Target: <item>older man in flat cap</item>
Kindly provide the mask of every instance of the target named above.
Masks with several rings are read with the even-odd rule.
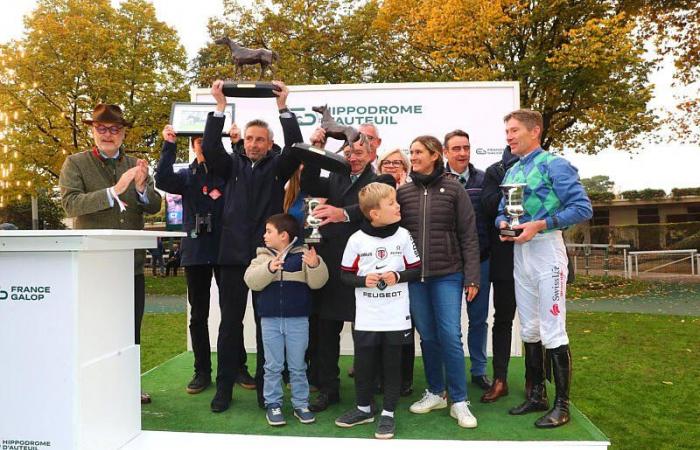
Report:
[[[91,119],[82,121],[90,126],[94,142],[94,148],[67,157],[61,170],[59,182],[63,205],[67,216],[75,218],[74,229],[111,229],[142,230],[144,226],[144,214],[152,214],[161,210],[161,197],[154,189],[153,179],[148,176],[148,166],[146,161],[126,155],[122,146],[127,128],[132,125],[123,117],[121,108],[116,105],[98,104],[93,111]],[[135,343],[140,345],[140,327],[144,311],[145,295],[144,267],[145,250],[135,250],[134,285],[135,317]],[[141,394],[141,403],[150,403],[149,394]]]

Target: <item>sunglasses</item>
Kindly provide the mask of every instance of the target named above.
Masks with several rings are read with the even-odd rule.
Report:
[[[124,128],[119,126],[114,126],[106,127],[101,125],[97,125],[93,128],[100,134],[105,134],[108,132],[112,135],[117,135]]]

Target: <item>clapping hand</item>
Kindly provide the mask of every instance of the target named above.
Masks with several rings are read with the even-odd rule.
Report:
[[[145,192],[148,176],[148,165],[146,161],[140,158],[137,162],[137,166],[134,167],[135,171],[134,178],[135,185],[138,192],[141,193]]]
[[[136,174],[138,170],[138,166],[136,166],[131,168],[124,172],[113,188],[116,195],[120,195],[126,191],[128,187],[134,179]]]

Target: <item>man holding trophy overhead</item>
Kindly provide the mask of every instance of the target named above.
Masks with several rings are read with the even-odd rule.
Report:
[[[226,98],[223,92],[224,82],[219,79],[212,84],[211,92],[216,102],[216,110],[208,115],[205,127],[202,149],[209,168],[227,180],[224,198],[219,258],[221,284],[220,289],[221,320],[217,345],[218,370],[216,381],[217,391],[211,403],[211,410],[219,413],[228,409],[231,401],[233,386],[239,371],[243,336],[242,323],[246,307],[248,290],[243,278],[246,269],[255,255],[256,248],[262,246],[265,222],[271,215],[282,212],[284,186],[301,162],[289,151],[290,146],[303,140],[296,116],[287,108],[286,101],[289,90],[282,82],[274,82],[276,101],[284,134],[285,148],[280,155],[271,152],[272,145],[271,132],[267,123],[261,120],[253,120],[246,125],[243,135],[244,145],[244,155],[234,152],[229,155],[224,148],[221,139],[225,116]],[[257,368],[256,375],[259,406],[264,407],[262,398],[264,357],[259,318],[256,313]]]
[[[565,289],[568,272],[566,250],[561,230],[592,217],[591,203],[579,179],[577,169],[566,160],[542,150],[540,142],[543,125],[542,114],[531,110],[517,110],[505,116],[507,142],[513,154],[521,158],[506,173],[502,187],[508,197],[501,200],[496,226],[501,229],[501,241],[514,241],[514,277],[517,308],[521,324],[521,336],[525,346],[526,380],[533,385],[525,402],[509,411],[514,416],[536,411],[546,411],[549,407],[546,395],[543,346],[552,364],[556,393],[553,409],[535,422],[538,428],[552,428],[569,423],[569,392],[572,368],[568,337],[566,331]],[[522,215],[517,225],[507,220],[508,215],[515,217]]]

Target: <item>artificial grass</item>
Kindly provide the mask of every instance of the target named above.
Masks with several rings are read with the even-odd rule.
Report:
[[[183,353],[145,374],[142,378],[143,388],[153,396],[155,402],[142,408],[143,429],[155,430],[296,436],[374,438],[375,425],[359,426],[349,429],[336,427],[333,421],[348,408],[354,407],[354,395],[353,380],[344,375],[353,358],[346,356],[341,358],[341,404],[334,405],[326,411],[317,415],[317,424],[303,425],[294,419],[289,401],[289,391],[285,390],[286,403],[283,408],[288,424],[283,427],[271,427],[266,423],[264,411],[258,408],[255,392],[236,387],[230,410],[220,414],[211,413],[208,406],[216,390],[212,387],[200,394],[190,395],[185,392],[185,387],[192,374],[192,353]],[[521,358],[514,358],[511,366],[510,383],[511,394],[493,404],[481,404],[478,399],[482,392],[477,386],[469,385],[470,395],[474,400],[470,408],[479,421],[478,429],[467,430],[460,428],[449,415],[449,408],[423,415],[412,414],[408,410],[409,405],[420,398],[421,392],[417,389],[411,397],[402,398],[396,413],[397,437],[404,439],[500,440],[523,441],[527,440],[566,441],[604,441],[608,439],[577,409],[572,406],[572,421],[569,425],[553,430],[542,430],[535,428],[533,424],[540,414],[531,414],[523,416],[509,416],[506,411],[523,400],[524,378]],[[425,386],[421,359],[417,357],[415,369],[415,387],[421,388]],[[381,403],[381,396],[376,396],[377,403]],[[255,360],[249,356],[249,361]]]
[[[612,450],[625,449],[700,449],[700,427],[697,419],[700,415],[700,390],[697,386],[700,369],[700,317],[594,312],[569,312],[566,317],[574,364],[572,400],[610,439]],[[185,351],[186,314],[147,314],[144,320],[142,336],[142,367],[144,371]],[[267,427],[261,412],[255,405],[254,394],[236,388],[233,408],[222,416],[206,413],[214,391],[210,388],[202,394],[190,397],[189,408],[182,412],[182,420],[187,426],[189,411],[199,411],[192,420],[202,417],[206,424],[215,420],[225,434],[231,432],[240,403],[247,399],[262,428]],[[167,420],[172,411],[161,411],[160,403],[168,403],[171,397],[185,396],[184,386],[190,380],[192,368],[188,366],[173,376],[177,388],[163,396],[156,389],[153,404],[144,408],[143,421],[145,428],[156,429],[161,421]],[[474,409],[480,425],[476,430],[464,430],[468,433],[485,428],[489,421],[480,410]],[[511,387],[511,394],[497,403],[516,404],[520,398],[515,388]],[[345,398],[352,398],[350,379],[343,374],[342,382]],[[513,384],[520,363],[512,361],[509,381]],[[454,424],[445,412],[436,412],[451,431]],[[407,422],[400,413],[397,419],[401,438]],[[470,385],[470,395],[477,406],[477,388]],[[371,424],[361,431],[366,438],[374,432]],[[149,386],[150,374],[143,377],[144,385]],[[401,407],[404,412],[409,403],[402,399]],[[286,429],[300,426],[291,422]]]

